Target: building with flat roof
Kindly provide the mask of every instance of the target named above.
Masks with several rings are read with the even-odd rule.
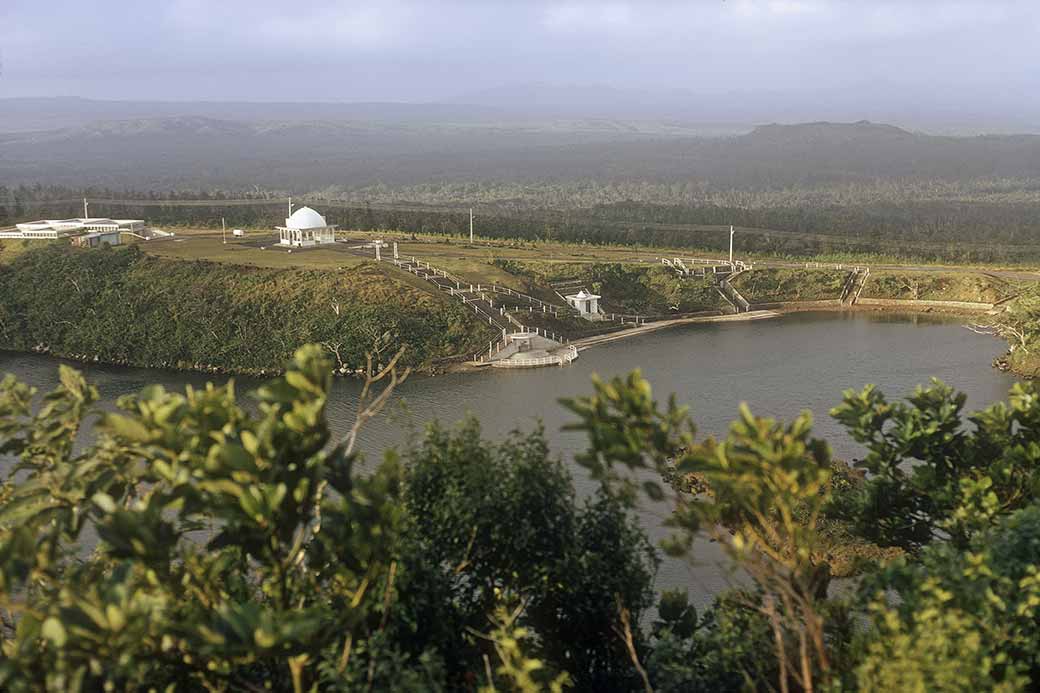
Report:
[[[35,239],[54,239],[98,233],[110,235],[125,232],[140,234],[144,231],[145,222],[140,220],[99,218],[84,217],[58,220],[41,220],[16,224],[15,230],[0,231],[0,238]]]
[[[294,247],[304,247],[334,243],[336,225],[328,225],[325,218],[313,209],[305,206],[291,213],[285,221],[285,226],[276,227],[279,233],[279,245]]]

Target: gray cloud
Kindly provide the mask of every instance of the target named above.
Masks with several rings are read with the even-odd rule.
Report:
[[[685,91],[703,96],[756,95],[765,103],[778,94],[811,110],[814,98],[862,100],[866,107],[926,108],[931,100],[948,110],[1037,109],[1036,51],[1040,32],[1040,5],[1033,0],[654,0],[480,0],[294,0],[168,0],[157,4],[124,0],[6,0],[0,8],[4,37],[0,96],[76,95],[119,99],[374,100],[452,100],[507,84],[593,85],[648,91]]]

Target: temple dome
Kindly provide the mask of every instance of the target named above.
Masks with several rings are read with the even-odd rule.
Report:
[[[286,220],[286,228],[299,230],[303,229],[322,228],[327,226],[325,218],[313,209],[306,206],[295,211]]]

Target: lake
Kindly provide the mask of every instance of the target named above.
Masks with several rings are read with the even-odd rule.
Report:
[[[540,420],[555,453],[568,462],[585,447],[582,435],[559,430],[570,418],[557,401],[560,397],[589,393],[591,374],[607,377],[640,368],[661,401],[674,392],[680,402],[690,404],[701,435],[724,434],[741,401],[747,402],[754,413],[789,419],[801,409],[814,412],[816,435],[830,441],[835,456],[852,460],[863,452],[826,413],[841,400],[841,391],[876,383],[891,400],[910,394],[915,386],[936,377],[967,393],[969,410],[1003,399],[1016,378],[993,369],[990,362],[1005,350],[1004,342],[965,329],[959,320],[940,317],[866,313],[794,313],[772,320],[688,325],[598,346],[581,353],[581,357],[569,367],[451,374],[435,377],[413,377],[400,388],[396,403],[382,417],[370,423],[361,436],[361,448],[371,460],[388,447],[403,444],[429,420],[456,421],[471,413],[480,419],[487,437],[498,437],[516,428],[528,430]],[[671,560],[661,564],[658,587],[688,587],[693,601],[701,606],[730,581],[718,545],[698,541],[693,563]],[[173,390],[215,379],[207,375],[74,363],[98,386],[107,408],[119,397],[156,381]],[[57,385],[57,359],[39,355],[0,353],[0,368],[45,391]],[[353,421],[358,382],[337,379],[330,401],[329,416],[335,431],[344,432]],[[653,538],[664,536],[660,523],[667,508],[645,507],[640,519]],[[578,493],[589,493],[593,485],[576,465],[573,472]],[[257,381],[237,378],[240,393]]]

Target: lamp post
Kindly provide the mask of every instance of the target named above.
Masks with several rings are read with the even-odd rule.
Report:
[[[732,266],[734,262],[733,251],[734,227],[730,224],[729,249],[729,264]]]

